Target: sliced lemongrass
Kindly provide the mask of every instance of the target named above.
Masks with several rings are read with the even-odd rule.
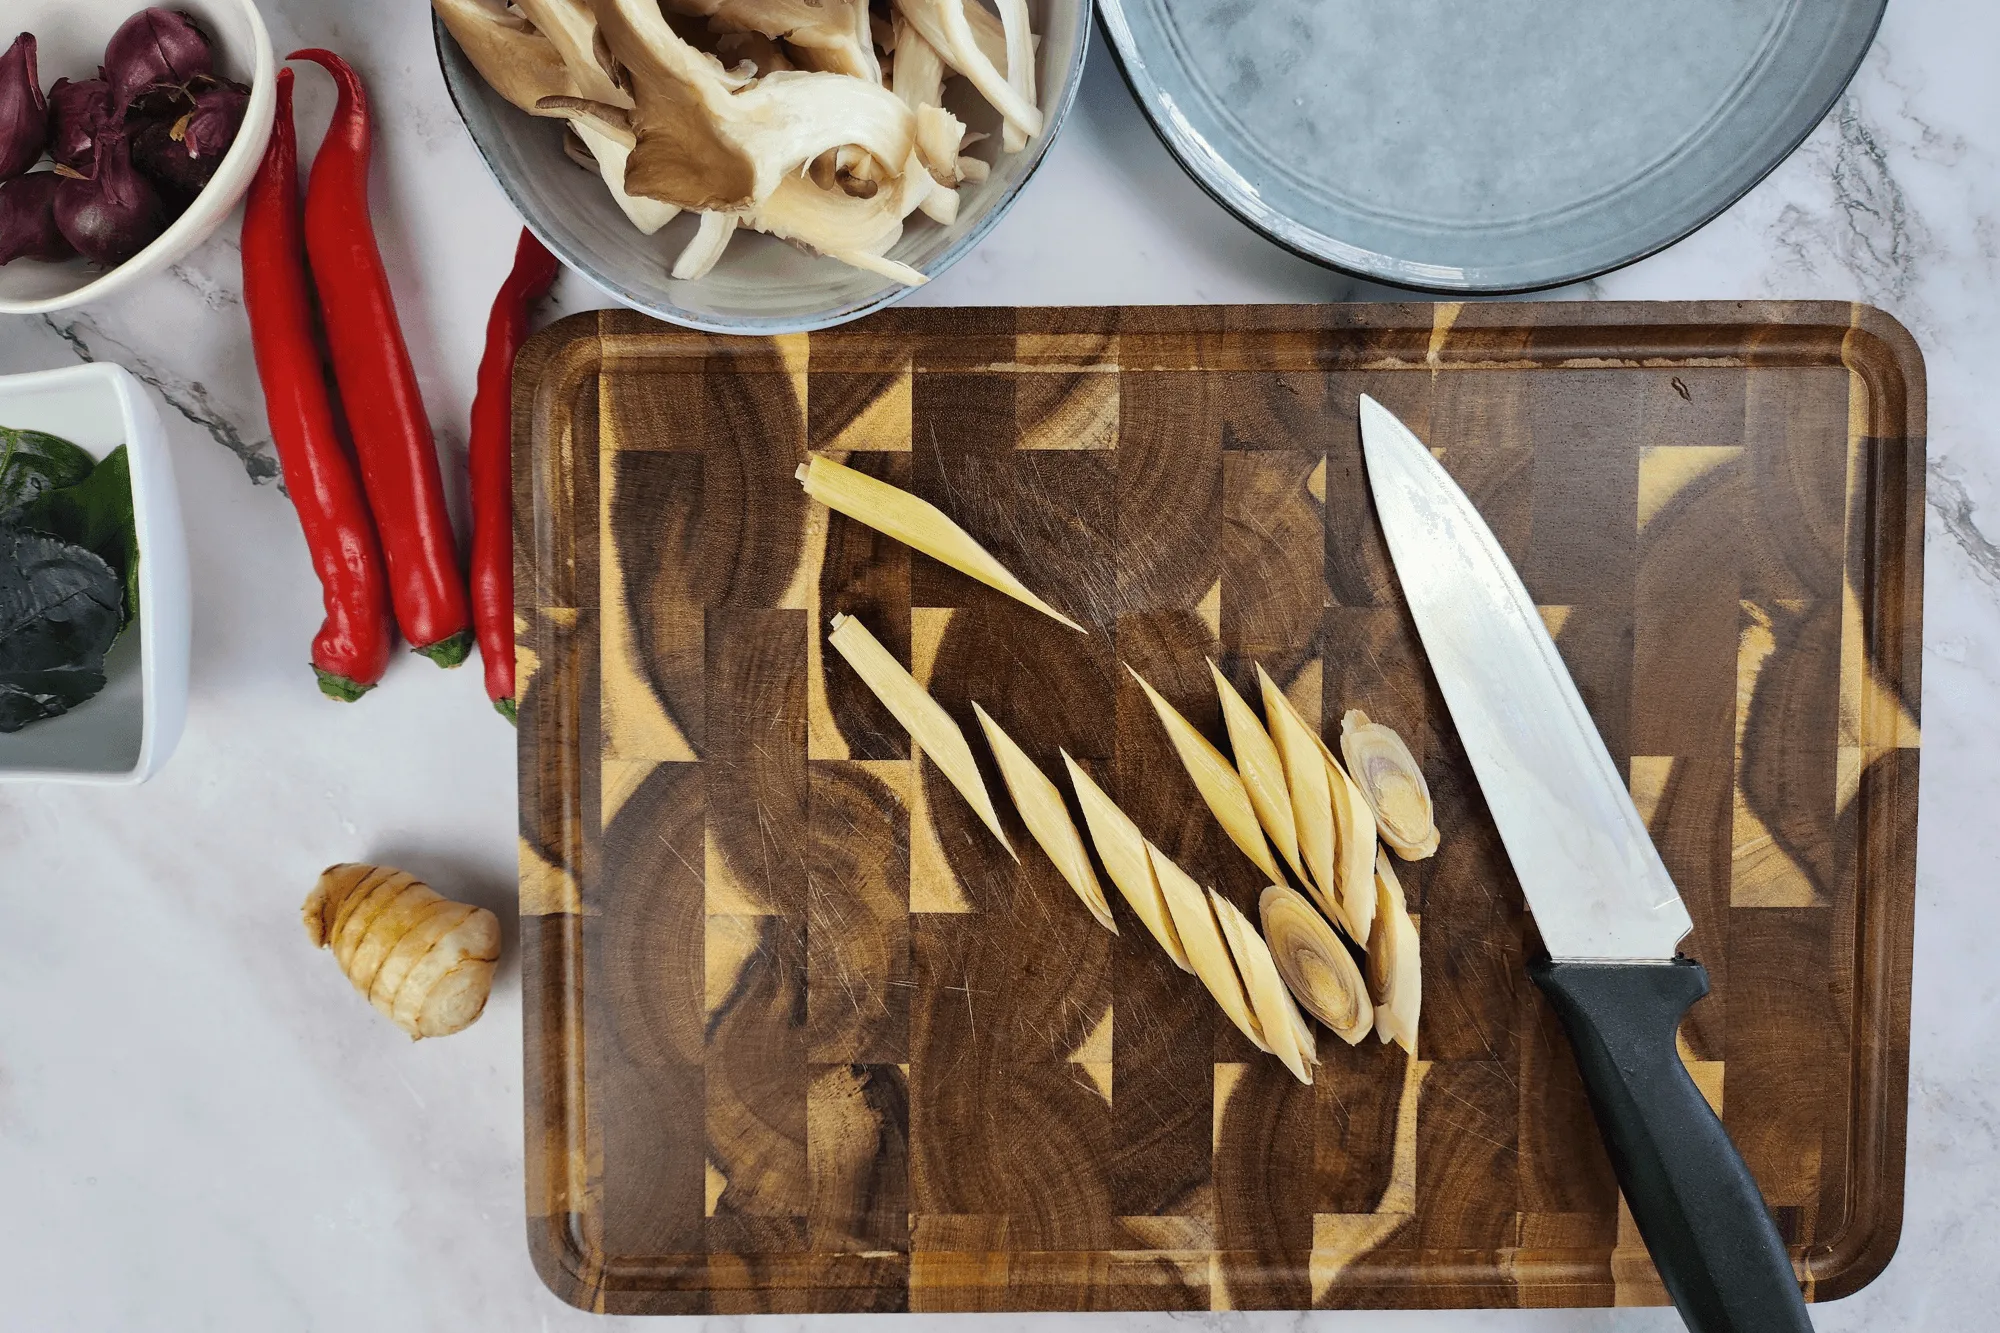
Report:
[[[1158,883],[1194,972],[1218,1003],[1227,1017],[1261,1050],[1273,1050],[1263,1032],[1204,889],[1153,844],[1146,843]]]
[[[1336,859],[1335,874],[1343,926],[1354,941],[1365,947],[1369,940],[1376,915],[1374,864],[1377,848],[1375,819],[1361,789],[1322,743],[1333,807],[1336,836]]]
[[[932,504],[908,492],[824,456],[815,455],[795,473],[808,494],[825,505],[974,578],[1082,633],[1083,627],[1039,598],[959,525]]]
[[[1066,751],[1062,754],[1091,838],[1106,871],[1130,907],[1177,966],[1191,974],[1194,970],[1176,929],[1149,856],[1146,841],[1138,827]]]
[[[1292,1013],[1298,1043],[1309,1064],[1316,1067],[1321,1061],[1318,1053],[1316,1037],[1311,1024],[1295,1003]]]
[[[1097,921],[1115,935],[1118,930],[1081,838],[1058,788],[983,708],[975,702],[972,706],[998,764],[1005,786],[1030,834],[1047,855]]]
[[[1282,877],[1241,776],[1215,746],[1128,664],[1126,669],[1142,687],[1192,781],[1228,836],[1259,869],[1272,880]]]
[[[1361,710],[1351,710],[1342,717],[1341,749],[1348,770],[1371,807],[1383,841],[1404,860],[1420,860],[1435,854],[1440,840],[1426,778],[1402,738],[1392,728],[1371,721]]]
[[[1267,943],[1243,912],[1210,889],[1210,904],[1252,1004],[1260,1028],[1273,1052],[1302,1083],[1312,1083],[1310,1066],[1316,1059],[1316,1047],[1278,970]],[[1307,1032],[1307,1041],[1301,1044],[1301,1030]]]
[[[1376,872],[1377,917],[1368,948],[1367,977],[1375,1008],[1375,1029],[1381,1042],[1395,1041],[1412,1054],[1416,1052],[1421,999],[1420,941],[1386,851],[1377,851]]]
[[[1302,882],[1308,877],[1300,859],[1297,825],[1280,755],[1272,738],[1247,702],[1211,660],[1208,664],[1218,694],[1236,769],[1260,823],[1281,857]]]
[[[1274,885],[1264,889],[1259,905],[1264,934],[1279,973],[1301,1006],[1348,1044],[1355,1045],[1372,1029],[1374,1006],[1361,970],[1324,916],[1304,896],[1287,887]]]
[[[1008,842],[969,745],[956,721],[933,699],[856,617],[839,613],[832,618],[828,641],[905,729],[919,748],[960,792],[1010,856],[1019,859]]]
[[[1327,772],[1318,737],[1260,664],[1257,671],[1266,721],[1280,757],[1295,819],[1300,849],[1309,877],[1306,882],[1314,897],[1328,913],[1345,926],[1337,887],[1334,816]]]

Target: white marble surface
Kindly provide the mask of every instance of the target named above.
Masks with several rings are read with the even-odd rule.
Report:
[[[399,863],[508,914],[514,877],[512,733],[490,713],[472,672],[449,675],[406,655],[363,707],[322,703],[303,662],[318,602],[294,518],[277,488],[242,319],[235,243],[220,238],[126,301],[46,319],[0,319],[0,372],[114,358],[146,377],[166,411],[188,524],[197,601],[192,710],[179,754],[143,789],[0,788],[0,1327],[41,1330],[596,1328],[541,1289],[523,1247],[518,969],[510,955],[488,1016],[462,1037],[411,1046],[354,999],[330,962],[307,954],[295,908],[319,866],[367,857]],[[1924,767],[1906,1225],[1899,1257],[1873,1286],[1815,1313],[1821,1330],[1968,1330],[1996,1325],[1989,1266],[2000,1217],[2000,971],[1991,963],[2000,865],[2000,456],[1994,423],[2000,271],[2000,17],[1977,0],[1893,0],[1881,38],[1846,100],[1794,158],[1710,228],[1651,260],[1562,296],[1594,298],[1856,297],[1882,304],[1913,329],[1929,360],[1931,441]],[[981,249],[917,298],[928,303],[1135,303],[1367,299],[1382,294],[1294,259],[1241,228],[1188,182],[1157,145],[1102,49],[1094,54],[1076,113],[1030,192]],[[345,52],[369,75],[382,113],[377,193],[382,239],[433,415],[459,451],[485,310],[516,231],[442,93],[419,0],[281,0],[266,7],[280,48],[320,43]],[[1496,1330],[1671,1330],[1669,1311],[1183,1317],[1187,1327]],[[1159,1319],[1045,1316],[923,1320],[957,1329],[1137,1328]],[[600,303],[569,278],[549,314]],[[324,116],[321,81],[305,78],[307,111]]]

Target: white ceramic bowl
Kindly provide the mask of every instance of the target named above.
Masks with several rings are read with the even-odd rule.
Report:
[[[115,785],[142,782],[166,761],[179,739],[186,711],[190,641],[190,591],[186,548],[172,465],[162,424],[138,381],[120,366],[95,362],[57,370],[0,377],[0,424],[58,434],[100,459],[122,444],[128,448],[139,554],[139,614],[106,656],[106,689],[68,713],[0,736],[0,780],[53,780]]]
[[[527,225],[556,255],[622,303],[679,325],[721,333],[768,335],[800,332],[840,324],[898,300],[912,290],[897,281],[814,256],[768,236],[738,233],[714,271],[699,280],[671,280],[667,272],[698,224],[685,214],[651,237],[642,234],[624,217],[597,176],[578,167],[562,153],[563,123],[529,116],[506,103],[484,83],[440,23],[436,25],[436,44],[447,87],[489,169]],[[934,278],[970,250],[999,220],[1040,162],[1065,120],[1076,93],[1089,40],[1090,0],[1028,0],[1032,26],[1040,37],[1036,88],[1046,127],[1023,152],[997,156],[999,117],[961,78],[948,84],[946,104],[970,129],[994,136],[970,151],[995,161],[987,181],[962,187],[959,217],[948,229],[915,214],[888,255]]]
[[[251,0],[172,0],[171,7],[187,11],[216,44],[219,72],[253,89],[241,129],[210,183],[183,214],[139,254],[107,272],[79,258],[55,264],[23,259],[0,267],[0,314],[38,314],[102,300],[181,259],[215,231],[245,193],[264,152],[274,119],[274,55],[265,25]],[[79,79],[95,76],[106,42],[125,19],[145,6],[142,0],[7,0],[0,7],[0,50],[24,29],[37,37],[39,74],[44,90],[60,77]]]

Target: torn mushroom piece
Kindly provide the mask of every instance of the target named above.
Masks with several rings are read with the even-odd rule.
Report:
[[[555,48],[566,72],[582,97],[629,111],[634,104],[631,95],[619,85],[608,52],[599,38],[598,22],[587,0],[512,0],[513,7]]]
[[[896,0],[897,11],[902,14],[947,65],[966,77],[985,100],[1000,113],[1009,133],[1003,136],[1003,145],[1016,139],[1023,145],[1041,133],[1044,118],[1031,97],[1024,97],[983,48],[969,13],[982,12],[976,2],[968,8],[966,0]],[[1006,52],[1011,55],[1017,44],[1006,35],[1008,23],[1004,8],[1001,23]],[[1013,0],[1023,33],[1026,29],[1025,5]],[[1023,37],[1027,51],[1032,52],[1032,37]],[[1032,58],[1021,63],[1027,68],[1032,66]]]
[[[959,202],[955,187],[967,177],[960,154],[968,140],[964,124],[942,107],[945,68],[935,49],[899,14],[892,25],[894,59],[891,88],[912,110],[916,118],[915,140],[918,157],[938,188],[928,191],[917,205],[928,217],[946,226],[956,220]]]
[[[720,259],[739,223],[736,215],[719,212],[704,212],[701,216],[695,237],[687,244],[671,269],[671,277],[678,279],[694,279],[706,276]]]
[[[606,43],[631,78],[635,145],[627,166],[626,190],[691,209],[735,211],[758,206],[823,152],[852,144],[884,163],[909,161],[914,148],[914,114],[897,96],[870,79],[823,72],[779,71],[747,83],[731,77],[716,57],[692,47],[675,32],[653,0],[597,0],[596,9]]]
[[[805,69],[852,76],[880,85],[883,73],[875,51],[867,0],[667,0],[663,7],[676,15],[707,19],[712,30],[756,33],[771,40],[782,40]]]
[[[742,67],[747,64],[751,73],[760,76],[796,67],[779,43],[758,32],[732,30],[715,35],[714,46],[717,56],[725,62],[733,72],[743,72]]]
[[[828,641],[910,735],[915,745],[959,791],[1012,858],[1018,860],[1005,835],[970,748],[958,724],[855,617],[841,614],[833,616]]]
[[[1006,52],[1005,72],[1010,88],[1028,106],[1036,106],[1035,51],[1026,0],[997,0],[1004,33]],[[1033,131],[1009,118],[1003,125],[1003,150],[1016,153],[1024,148]]]
[[[889,175],[869,154],[851,146],[823,152],[808,168],[807,177],[820,189],[839,192],[859,199],[873,199],[882,188],[884,178]]]
[[[433,0],[434,10],[483,79],[503,98],[528,114],[557,117],[565,113],[538,106],[543,99],[553,97],[579,98],[585,95],[566,66],[558,46],[521,17],[493,0]]]
[[[579,98],[552,96],[539,99],[535,107],[537,114],[567,116],[571,132],[590,157],[586,165],[597,171],[622,211],[642,234],[652,235],[683,211],[675,205],[627,193],[623,184],[630,153],[636,141],[626,112],[615,106]]]

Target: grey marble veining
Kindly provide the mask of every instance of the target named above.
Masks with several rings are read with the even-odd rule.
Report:
[[[147,376],[169,426],[187,519],[196,596],[194,683],[187,737],[164,773],[136,791],[0,787],[0,1280],[0,1327],[38,1330],[603,1329],[545,1294],[526,1261],[522,1222],[518,968],[509,952],[489,1014],[464,1035],[411,1046],[355,999],[331,962],[307,949],[295,911],[318,868],[337,859],[390,859],[507,915],[514,877],[512,735],[488,709],[475,677],[401,656],[384,688],[354,708],[322,702],[304,665],[319,600],[287,500],[277,486],[240,302],[239,254],[221,237],[123,302],[42,319],[0,319],[0,371],[115,358]],[[1886,1333],[2000,1328],[1986,1272],[2000,1221],[2000,892],[2000,430],[2000,77],[2000,16],[1975,0],[1892,0],[1881,38],[1847,97],[1793,158],[1711,226],[1651,260],[1559,295],[1575,299],[1850,298],[1878,302],[1913,329],[1927,356],[1931,421],[1922,801],[1907,1214],[1900,1254],[1871,1288],[1813,1313],[1820,1330]],[[1382,299],[1396,294],[1297,261],[1239,225],[1179,173],[1102,57],[1089,70],[1076,114],[1021,203],[975,253],[914,299],[935,305]],[[423,6],[398,0],[276,0],[265,8],[280,50],[321,43],[347,53],[371,78],[378,110],[380,231],[428,403],[451,458],[461,450],[486,309],[512,249],[515,226],[458,127],[430,58]],[[1671,1313],[1641,1310],[1352,1315],[1038,1316],[910,1320],[956,1333],[1327,1329],[1669,1333]],[[840,1333],[854,1320],[715,1318],[692,1328]],[[306,72],[299,85],[308,143],[329,111],[326,81]],[[593,292],[565,278],[548,314],[597,305]]]

